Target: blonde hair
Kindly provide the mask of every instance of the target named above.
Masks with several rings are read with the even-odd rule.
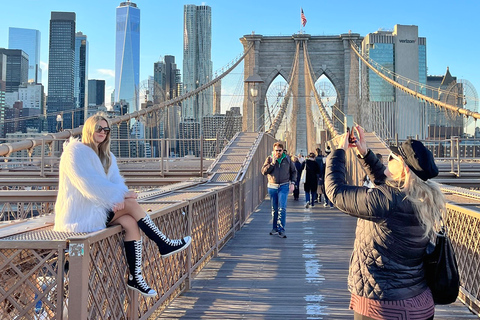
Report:
[[[435,232],[435,228],[437,227],[441,217],[446,211],[446,203],[445,198],[437,183],[429,180],[423,181],[402,162],[403,170],[392,174],[392,177],[387,179],[387,185],[398,187],[406,194],[406,197],[412,204],[417,217],[424,229],[424,236],[433,239]]]
[[[83,127],[82,132],[82,143],[83,143],[93,149],[99,157],[102,164],[104,168],[105,173],[108,174],[108,171],[111,164],[110,147],[110,133],[106,134],[105,140],[97,145],[95,144],[93,136],[96,126],[99,122],[103,120],[107,123],[108,127],[110,127],[110,124],[108,120],[103,114],[97,113],[86,120]]]

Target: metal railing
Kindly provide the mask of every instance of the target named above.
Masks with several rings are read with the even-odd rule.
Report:
[[[150,240],[144,241],[143,273],[145,278],[160,294],[154,298],[146,298],[126,288],[127,271],[122,244],[122,227],[116,226],[97,232],[85,234],[60,233],[52,230],[52,215],[30,220],[31,225],[28,230],[21,226],[8,226],[0,230],[0,236],[8,232],[11,236],[0,238],[0,319],[104,319],[146,319],[159,313],[177,295],[190,287],[190,279],[208,262],[245,222],[253,210],[263,201],[266,190],[265,178],[259,173],[258,163],[263,160],[271,149],[272,137],[265,135],[256,140],[243,169],[245,173],[239,182],[219,183],[212,182],[156,196],[147,196],[140,199],[139,203],[165,234],[172,238],[179,238],[188,234],[192,236],[192,245],[183,252],[165,259],[160,258],[156,245]],[[255,196],[256,190],[262,193]]]

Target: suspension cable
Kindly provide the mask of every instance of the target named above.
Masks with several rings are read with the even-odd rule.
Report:
[[[365,64],[369,68],[384,80],[386,81],[395,87],[417,98],[431,103],[437,106],[468,117],[470,116],[476,119],[480,119],[480,113],[475,112],[464,108],[454,106],[435,99],[429,97],[416,91],[402,85],[396,81],[388,77],[381,72],[377,69],[357,50],[356,46],[353,41],[350,41],[350,45],[352,49],[355,53]],[[398,80],[401,76],[394,73],[390,70],[386,71]],[[421,88],[427,87],[425,84],[415,83]],[[442,91],[437,88],[431,88],[436,91]],[[404,78],[407,80],[412,82],[414,81]],[[386,68],[382,68],[382,70],[386,69]]]

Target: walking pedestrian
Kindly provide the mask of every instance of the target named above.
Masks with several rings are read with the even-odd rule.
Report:
[[[318,165],[315,160],[315,155],[312,151],[302,165],[301,170],[305,170],[306,174],[305,175],[304,192],[305,190],[305,208],[314,207],[314,201],[317,196],[318,180],[318,176],[320,173],[320,169]]]
[[[273,227],[269,235],[277,235],[281,238],[286,238],[285,226],[287,210],[286,212],[288,194],[294,190],[297,174],[297,172],[293,163],[290,158],[283,153],[283,144],[277,141],[273,146],[273,151],[271,155],[266,158],[261,171],[263,175],[267,175],[268,179],[268,192],[270,197],[272,214],[273,219],[272,223]]]
[[[320,169],[320,173],[318,175],[318,184],[317,191],[318,197],[316,202],[320,204],[321,202],[322,204],[322,197],[323,191],[325,167],[324,162],[324,158],[322,152],[320,148],[316,148],[317,155],[315,158],[315,160],[318,165]]]
[[[427,285],[423,267],[423,260],[427,246],[435,235],[434,228],[439,222],[440,217],[446,210],[444,197],[437,184],[429,180],[439,174],[431,152],[418,140],[409,139],[397,147],[391,147],[387,169],[371,151],[367,149],[363,129],[357,126],[358,139],[353,143],[349,143],[348,134],[344,134],[339,141],[338,149],[327,159],[326,174],[326,190],[329,197],[338,209],[357,218],[356,237],[350,264],[348,286],[351,293],[350,309],[354,310],[354,319],[401,319],[418,320],[433,319],[435,306],[431,292]],[[345,154],[349,147],[355,148],[362,164],[376,187],[372,188],[347,185],[345,177]]]
[[[299,199],[299,193],[300,181],[301,169],[302,165],[299,161],[297,156],[293,156],[293,162],[295,166],[297,173],[293,194],[294,198],[294,201],[298,201]]]
[[[110,151],[110,126],[106,117],[98,114],[87,119],[83,127],[81,141],[73,138],[66,144],[60,161],[59,172],[59,183],[57,199],[55,206],[55,223],[54,230],[66,232],[91,232],[101,230],[110,225],[121,225],[125,231],[124,242],[125,253],[129,271],[127,286],[148,297],[156,296],[157,292],[146,283],[142,275],[142,240],[139,229],[157,244],[161,256],[166,257],[183,250],[189,246],[191,242],[190,235],[181,239],[171,240],[162,233],[138,203],[136,193],[128,190],[123,177],[120,175],[115,156]]]

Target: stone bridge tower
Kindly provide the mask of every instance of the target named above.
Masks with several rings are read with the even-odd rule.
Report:
[[[310,96],[311,92],[306,92],[310,86],[306,85],[304,51],[306,47],[315,78],[314,84],[321,75],[325,75],[333,84],[337,93],[337,103],[342,112],[353,114],[358,114],[358,76],[351,84],[351,59],[350,39],[359,44],[362,39],[359,34],[348,33],[337,36],[313,36],[306,34],[295,34],[291,36],[265,36],[254,34],[243,36],[240,40],[246,50],[251,46],[253,46],[244,59],[244,81],[243,124],[243,131],[258,131],[264,129],[265,98],[268,89],[276,77],[280,74],[288,83],[294,63],[297,45],[299,43],[298,73],[291,84],[293,109],[297,119],[291,123],[294,133],[291,138],[288,149],[296,154],[315,150],[315,135],[313,131],[313,120],[307,111],[307,107],[311,101]],[[252,90],[250,90],[254,85],[258,91],[257,96],[252,96]],[[356,86],[357,90],[350,90],[350,86]]]

